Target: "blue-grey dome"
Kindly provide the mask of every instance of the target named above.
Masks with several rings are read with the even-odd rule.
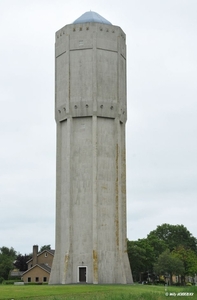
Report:
[[[87,11],[89,12],[86,12],[73,22],[73,24],[86,23],[100,23],[112,25],[110,22],[97,13],[92,11]]]

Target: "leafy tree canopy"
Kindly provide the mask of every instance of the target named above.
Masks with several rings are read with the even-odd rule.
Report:
[[[197,264],[196,260],[197,254],[197,239],[182,225],[178,225],[162,224],[148,234],[146,239],[139,239],[136,241],[128,241],[128,254],[134,279],[139,280],[142,273],[147,272],[151,273],[157,270],[160,275],[159,269],[168,273],[178,270],[182,272],[182,276],[191,275],[197,273]],[[163,256],[160,257],[161,253]]]
[[[128,255],[134,279],[136,281],[140,280],[140,274],[145,272],[149,272],[148,273],[153,271],[153,263],[154,263],[156,259],[154,251],[154,248],[152,247],[147,239],[140,239],[137,241],[128,241],[127,252],[128,250]]]
[[[28,266],[27,265],[27,261],[33,256],[31,255],[26,255],[18,254],[14,263],[14,266],[18,269],[20,270],[18,271],[24,271],[22,272],[26,271]]]
[[[159,255],[167,249],[168,249],[166,244],[165,241],[164,241],[160,239],[155,235],[149,235],[147,238],[147,243],[149,243],[149,244],[154,250],[155,257],[158,258]]]
[[[178,257],[183,263],[184,269],[184,275],[186,275],[195,276],[195,275],[197,272],[197,256],[195,252],[190,249],[187,249],[182,246],[178,246],[174,251],[173,249],[172,254],[174,257]]]
[[[152,272],[153,266],[154,261],[155,263],[156,258],[153,246],[151,245],[147,239],[140,239],[137,241],[137,245],[142,249],[144,249],[145,253],[145,270],[142,271],[147,271]]]
[[[139,281],[140,279],[140,273],[144,271],[146,271],[146,253],[145,249],[141,248],[136,241],[128,241],[127,248],[129,260],[131,264],[132,272],[134,280],[135,281]]]
[[[40,252],[44,251],[45,250],[51,250],[51,245],[44,245],[40,248]]]
[[[154,270],[158,275],[162,275],[169,274],[172,276],[173,274],[175,275],[179,275],[184,273],[184,266],[182,261],[177,257],[172,255],[172,254],[169,249],[168,249],[163,252],[163,253],[159,255],[157,263],[154,264]]]
[[[148,234],[147,239],[154,239],[154,237],[157,237],[157,239],[163,242],[170,251],[171,251],[178,247],[178,246],[182,246],[188,249],[190,249],[197,253],[197,239],[194,237],[192,235],[187,229],[185,226],[181,225],[172,225],[168,224],[164,224],[159,226]]]
[[[13,263],[16,257],[16,252],[13,247],[9,248],[8,248],[4,246],[0,248],[0,278],[8,279],[10,270],[13,268]]]
[[[9,248],[4,246],[0,248],[0,255],[6,255],[6,256],[14,258],[16,256],[16,252],[13,247]]]

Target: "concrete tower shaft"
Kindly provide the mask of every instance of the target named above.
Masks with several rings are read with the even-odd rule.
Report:
[[[55,54],[56,58],[55,69],[55,117],[57,125],[57,154],[56,227],[56,250],[50,280],[51,284],[64,284],[81,282],[96,283],[133,283],[127,254],[126,235],[126,174],[125,151],[125,125],[127,117],[126,96],[126,54],[125,35],[121,28],[113,25],[91,22],[89,23],[78,23],[65,26],[56,33],[56,39]]]

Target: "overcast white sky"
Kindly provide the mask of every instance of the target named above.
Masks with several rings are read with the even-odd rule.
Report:
[[[128,101],[127,142],[127,223],[128,239],[133,240],[146,237],[149,232],[164,223],[185,225],[192,234],[197,238],[197,32],[197,0],[107,0],[92,1],[86,0],[0,0],[0,35],[1,39],[0,54],[0,225],[0,246],[14,247],[16,251],[23,254],[31,252],[33,244],[43,245],[50,244],[54,249],[55,241],[55,210],[56,126],[54,118],[54,52],[55,32],[65,25],[71,23],[85,12],[89,10],[95,11],[115,25],[121,26],[127,36],[127,64],[128,74],[127,79]]]

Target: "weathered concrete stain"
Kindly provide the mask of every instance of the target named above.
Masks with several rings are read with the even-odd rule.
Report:
[[[64,264],[64,280],[66,283],[66,278],[68,267],[69,258],[69,254],[67,254],[65,255]]]
[[[93,273],[94,283],[98,283],[98,258],[97,251],[95,250],[93,250]]]
[[[125,150],[121,151],[123,152],[122,155],[122,170],[121,179],[122,183],[121,187],[121,191],[125,196],[126,194],[126,159],[125,154],[126,156]]]
[[[115,211],[116,209],[115,218],[115,226],[116,228],[115,227],[116,239],[116,244],[118,248],[119,246],[119,217],[118,200],[119,196],[118,194],[119,190],[118,186],[119,182],[118,177],[118,160],[119,152],[118,143],[116,146],[116,186],[115,184],[116,188],[115,187],[116,193],[115,192],[116,197],[116,204]]]

